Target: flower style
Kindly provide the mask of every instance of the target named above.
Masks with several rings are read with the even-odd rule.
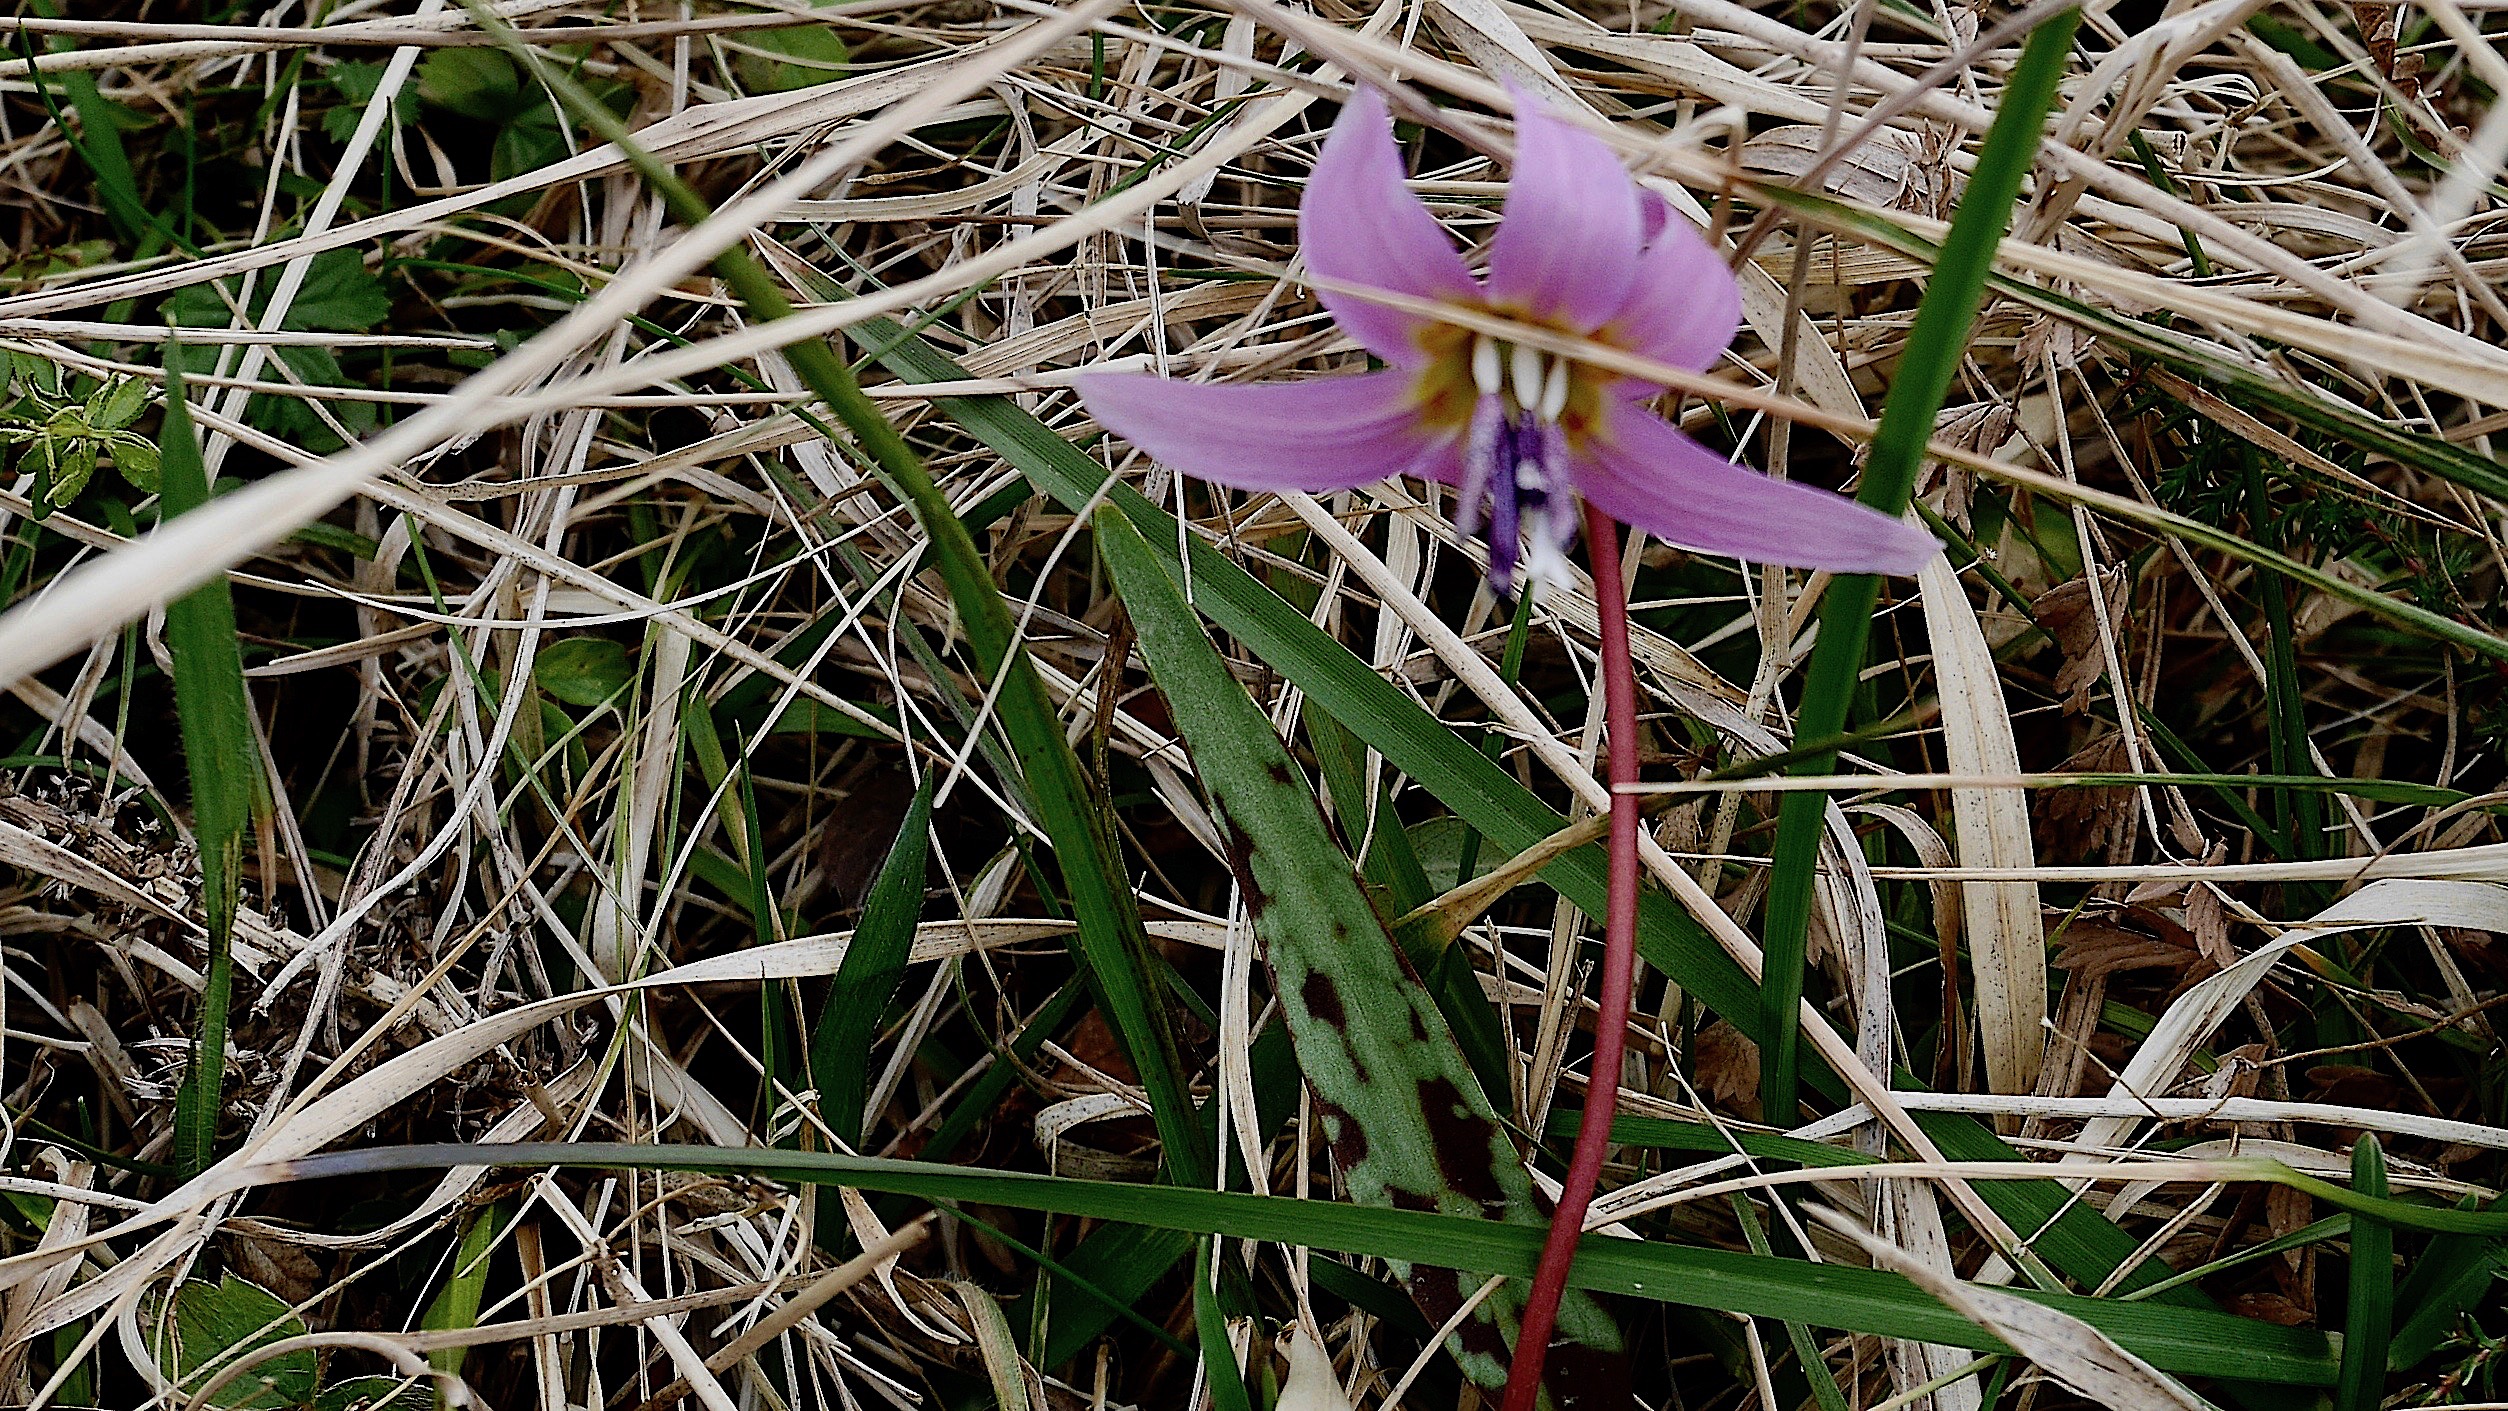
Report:
[[[1530,323],[1684,369],[1705,370],[1738,331],[1740,289],[1722,261],[1661,198],[1636,186],[1603,142],[1546,113],[1518,91],[1516,163],[1483,279],[1475,279],[1434,218],[1407,187],[1382,96],[1363,88],[1345,106],[1321,151],[1299,212],[1300,241],[1322,301],[1344,332],[1391,366],[1368,374],[1275,384],[1213,385],[1098,372],[1077,383],[1097,423],[1180,470],[1239,489],[1325,492],[1407,473],[1457,488],[1456,527],[1487,538],[1492,586],[1511,595],[1519,570],[1539,588],[1563,584],[1579,519],[1573,497],[1675,546],[1759,562],[1845,572],[1914,573],[1939,548],[1930,535],[1826,490],[1771,479],[1730,462],[1645,409],[1662,387],[1371,300],[1357,290],[1375,290]]]

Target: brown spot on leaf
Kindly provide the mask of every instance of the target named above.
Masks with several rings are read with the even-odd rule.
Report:
[[[1320,1022],[1341,1030],[1347,1029],[1347,1014],[1342,1004],[1336,979],[1321,970],[1309,971],[1300,988],[1300,996],[1310,1015]]]
[[[1421,1111],[1434,1137],[1441,1177],[1446,1187],[1468,1198],[1496,1217],[1502,1217],[1508,1201],[1489,1164],[1495,1147],[1491,1122],[1475,1111],[1458,1085],[1441,1075],[1423,1080],[1418,1087]]]
[[[1252,864],[1254,846],[1251,838],[1238,828],[1222,808],[1217,815],[1223,832],[1228,864],[1237,881],[1250,917],[1260,917],[1269,910],[1271,898],[1256,877]]]

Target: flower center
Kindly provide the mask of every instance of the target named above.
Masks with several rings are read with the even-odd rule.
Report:
[[[1465,454],[1465,473],[1454,518],[1465,535],[1481,534],[1485,520],[1492,586],[1511,597],[1519,567],[1537,590],[1564,586],[1571,581],[1565,552],[1576,530],[1576,510],[1568,474],[1567,437],[1560,420],[1569,403],[1575,375],[1573,362],[1527,347],[1476,334],[1468,356],[1476,396]]]

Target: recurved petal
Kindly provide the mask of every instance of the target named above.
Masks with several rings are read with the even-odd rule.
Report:
[[[1183,382],[1142,375],[1105,373],[1082,376],[1075,385],[1096,422],[1165,463],[1201,478],[1245,489],[1322,491],[1341,489],[1405,473],[1434,460],[1452,437],[1423,427],[1415,415],[1411,372],[1388,371],[1299,382],[1234,385]]]
[[[1732,342],[1741,322],[1741,291],[1727,264],[1678,212],[1669,212],[1662,228],[1646,248],[1624,305],[1608,320],[1607,329],[1614,342],[1651,359],[1694,370],[1706,370]]]
[[[1460,255],[1431,215],[1405,185],[1402,159],[1392,136],[1384,100],[1372,89],[1360,88],[1343,108],[1319,155],[1300,208],[1299,233],[1307,268],[1322,278],[1429,299],[1476,300],[1477,287]],[[1427,355],[1414,335],[1424,321],[1353,294],[1319,288],[1319,297],[1343,329],[1369,350],[1395,365],[1414,365]]]
[[[1932,535],[1827,490],[1773,479],[1732,463],[1637,406],[1615,402],[1606,408],[1600,433],[1578,448],[1574,473],[1580,494],[1611,517],[1683,548],[1768,564],[1843,572],[1913,574],[1940,549]]]
[[[1517,139],[1514,165],[1500,225],[1490,247],[1487,295],[1493,303],[1587,333],[1601,326],[1624,307],[1638,272],[1645,228],[1638,189],[1606,145],[1542,109],[1540,99],[1514,88]]]

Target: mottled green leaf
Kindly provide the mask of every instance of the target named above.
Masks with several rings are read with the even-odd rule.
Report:
[[[1095,520],[1099,546],[1216,813],[1308,1085],[1315,1095],[1343,1184],[1355,1201],[1532,1225],[1544,1224],[1518,1153],[1432,996],[1414,975],[1360,889],[1352,864],[1323,823],[1314,794],[1267,720],[1221,661],[1177,582],[1121,511],[1108,508]],[[1513,1328],[1521,1291],[1510,1287],[1484,1302],[1452,1348],[1475,1381],[1503,1382],[1505,1340]],[[1442,1322],[1467,1291],[1444,1270],[1413,1270],[1409,1282],[1432,1319]],[[1616,1346],[1616,1332],[1597,1305],[1583,1301],[1562,1311],[1562,1325],[1584,1342]]]

